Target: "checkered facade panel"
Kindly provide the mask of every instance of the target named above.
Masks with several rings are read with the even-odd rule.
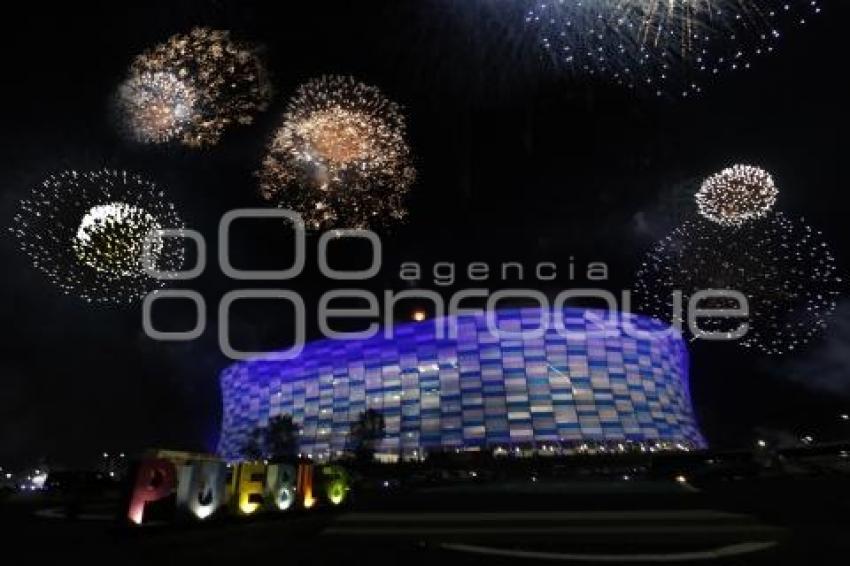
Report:
[[[562,323],[556,326],[551,312],[542,318],[539,308],[496,311],[489,326],[484,316],[464,316],[396,326],[390,339],[380,335],[364,340],[323,340],[307,344],[299,358],[287,361],[247,361],[228,367],[221,375],[224,410],[219,452],[226,457],[237,458],[253,431],[277,415],[290,414],[302,429],[301,452],[322,457],[346,450],[351,426],[366,409],[379,410],[385,418],[386,434],[379,451],[407,456],[435,449],[462,449],[581,442],[675,443],[692,449],[705,444],[697,428],[689,397],[687,377],[687,351],[681,337],[656,320],[633,314],[618,314],[614,320],[595,310],[564,309]],[[456,338],[437,337],[437,324],[454,325]],[[549,318],[545,332],[533,332],[546,323],[540,319]]]

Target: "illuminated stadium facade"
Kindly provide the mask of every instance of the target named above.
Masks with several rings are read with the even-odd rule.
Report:
[[[302,426],[301,451],[321,460],[348,450],[351,424],[368,408],[383,413],[387,429],[378,453],[413,459],[433,450],[570,450],[591,447],[692,449],[705,445],[696,425],[689,396],[687,350],[680,336],[658,321],[638,315],[621,314],[610,320],[597,310],[564,309],[562,328],[551,325],[536,337],[528,330],[542,326],[540,309],[501,310],[494,314],[500,333],[491,332],[484,316],[467,315],[395,326],[391,339],[381,335],[362,340],[322,340],[307,344],[298,358],[287,361],[258,360],[236,363],[221,373],[224,410],[219,452],[227,458],[237,458],[256,427],[263,427],[273,416],[289,414]],[[456,323],[456,338],[436,338],[436,325]]]

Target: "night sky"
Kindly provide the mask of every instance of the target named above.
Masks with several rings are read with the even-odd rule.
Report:
[[[221,412],[217,375],[229,362],[218,350],[215,307],[222,293],[241,286],[225,279],[214,260],[193,287],[203,292],[210,310],[207,332],[193,343],[157,343],[143,335],[140,308],[95,307],[59,293],[17,250],[6,230],[19,200],[50,173],[107,167],[138,172],[167,189],[188,224],[206,235],[214,258],[218,218],[232,208],[263,206],[254,174],[288,98],[303,81],[322,74],[348,74],[377,87],[404,107],[419,176],[410,199],[410,222],[383,235],[385,268],[365,289],[403,289],[397,267],[404,261],[420,261],[427,270],[421,288],[436,288],[427,273],[435,261],[457,261],[460,272],[471,261],[556,262],[563,276],[554,283],[491,280],[489,287],[532,287],[553,295],[563,288],[588,285],[581,275],[571,282],[565,277],[571,258],[580,274],[588,261],[605,261],[610,268],[609,290],[628,288],[643,253],[683,218],[696,180],[734,163],[754,163],[772,172],[781,191],[777,208],[822,229],[846,275],[850,253],[846,216],[846,40],[847,2],[825,1],[822,15],[788,31],[779,51],[747,72],[728,74],[708,85],[701,96],[685,100],[648,98],[625,90],[572,77],[544,63],[512,0],[342,1],[338,2],[95,2],[79,6],[27,3],[27,11],[4,19],[0,136],[0,257],[3,261],[0,362],[0,466],[39,460],[82,464],[104,450],[130,452],[151,446],[213,451]],[[231,30],[237,38],[262,43],[276,92],[272,107],[250,126],[231,129],[218,146],[203,151],[129,144],[117,132],[109,103],[132,58],[148,47],[200,24]],[[850,407],[850,301],[842,301],[827,335],[792,356],[762,359],[733,345],[695,344],[692,349],[692,392],[699,422],[711,445],[719,449],[751,446],[756,434],[812,434],[825,439],[842,433],[836,416]],[[272,304],[235,307],[231,324],[234,344],[246,350],[286,345],[289,312]],[[234,232],[232,253],[238,268],[283,266],[288,253],[286,234],[266,224]],[[314,252],[308,252],[307,274],[279,286],[303,291],[310,310],[319,294],[335,285],[317,274]],[[192,314],[173,302],[154,312],[158,325],[176,329],[192,326]],[[354,245],[339,256],[356,266],[363,249]],[[396,314],[407,319],[413,303]]]

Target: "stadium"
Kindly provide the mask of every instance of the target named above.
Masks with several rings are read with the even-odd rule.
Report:
[[[608,315],[597,310],[569,308],[563,310],[562,327],[540,323],[555,318],[539,309],[512,309],[495,311],[496,332],[483,315],[464,315],[397,325],[389,338],[381,334],[364,340],[321,340],[306,344],[299,357],[286,361],[253,360],[236,363],[222,371],[223,421],[218,453],[227,458],[237,459],[254,431],[275,416],[289,414],[301,427],[300,452],[319,461],[343,454],[349,447],[350,427],[366,409],[378,410],[385,418],[385,435],[376,452],[384,459],[417,459],[435,451],[514,451],[521,452],[594,450],[688,450],[706,446],[693,415],[688,384],[688,353],[680,334],[654,319],[631,313]],[[455,325],[455,338],[437,328]],[[546,332],[530,332],[543,324]]]

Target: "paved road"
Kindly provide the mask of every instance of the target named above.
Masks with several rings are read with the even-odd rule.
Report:
[[[340,513],[315,512],[264,519],[195,526],[120,531],[103,521],[69,521],[0,506],[4,550],[16,549],[34,565],[81,557],[97,557],[96,563],[149,564],[154,562],[259,563],[274,559],[300,564],[372,563],[411,566],[415,564],[502,564],[562,562],[567,563],[672,563],[748,564],[844,564],[850,545],[846,482],[830,480],[816,489],[799,482],[783,485],[727,485],[708,493],[673,484],[620,484],[581,482],[565,484],[490,484],[424,489],[402,494],[389,492],[358,502]]]
[[[557,561],[572,562],[682,562],[730,559],[744,557],[768,560],[787,534],[784,529],[764,522],[749,514],[703,507],[707,502],[702,494],[689,486],[671,483],[645,482],[620,483],[578,482],[554,484],[537,483],[472,485],[424,490],[385,500],[382,510],[356,511],[338,515],[320,533],[319,540],[356,548],[392,547],[427,548],[441,552],[464,556],[465,560],[503,559],[518,562]]]

